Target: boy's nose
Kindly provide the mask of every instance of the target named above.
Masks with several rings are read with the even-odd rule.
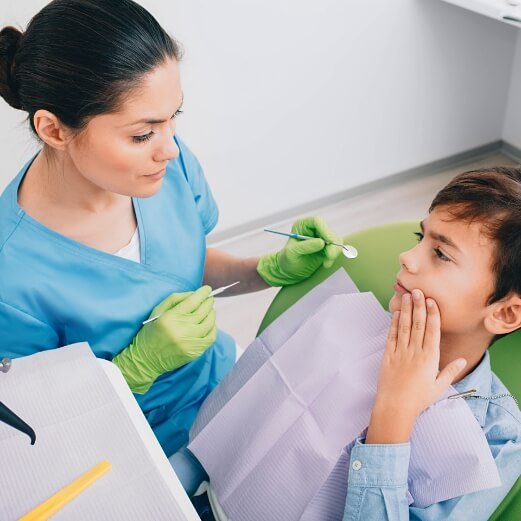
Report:
[[[414,247],[413,249],[403,252],[399,256],[399,261],[401,266],[407,271],[415,274],[418,270],[418,262],[414,254]]]

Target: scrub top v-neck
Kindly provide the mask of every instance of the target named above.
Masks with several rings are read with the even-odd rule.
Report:
[[[206,236],[217,223],[218,209],[199,162],[177,135],[175,139],[180,151],[178,158],[169,162],[160,191],[147,199],[133,198],[140,245],[140,263],[86,246],[49,229],[27,214],[18,204],[18,188],[34,157],[26,163],[0,197],[0,355],[14,358],[86,340],[98,358],[110,359],[130,343],[153,307],[172,292],[193,291],[202,285],[206,250]],[[216,342],[199,358],[174,371],[161,375],[146,394],[135,396],[167,455],[172,454],[187,441],[188,431],[203,400],[225,375],[235,361],[235,343],[229,335],[219,331]]]

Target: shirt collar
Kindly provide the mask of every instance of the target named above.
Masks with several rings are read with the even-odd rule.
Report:
[[[483,397],[491,397],[492,374],[488,349],[484,354],[483,358],[474,370],[457,383],[452,385],[459,393],[473,389],[476,389],[475,395]],[[465,400],[482,428],[484,427],[488,408],[489,400],[478,398],[466,398]]]

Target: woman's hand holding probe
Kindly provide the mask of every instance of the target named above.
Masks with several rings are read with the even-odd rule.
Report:
[[[213,298],[210,286],[204,286],[193,292],[173,293],[154,308],[150,316],[162,315],[159,318],[143,326],[130,344],[111,360],[118,366],[132,391],[141,394],[146,392],[157,378],[164,373],[175,369],[198,357],[215,342],[217,334],[216,317]]]
[[[467,361],[461,358],[453,361],[439,372],[441,327],[440,314],[437,304],[433,299],[426,299],[420,290],[416,289],[411,294],[407,293],[402,296],[401,310],[394,312],[380,369],[377,392],[365,444],[408,443],[416,419],[424,409],[439,399],[465,366]]]
[[[316,237],[315,239],[301,240],[290,238],[281,251],[265,255],[260,258],[257,267],[257,271],[261,278],[270,286],[283,286],[295,284],[309,277],[322,265],[326,268],[331,267],[336,259],[341,254],[342,249],[334,244],[325,244],[331,242],[344,243],[341,237],[332,232],[324,220],[320,217],[307,217],[294,222],[291,232],[296,234]]]

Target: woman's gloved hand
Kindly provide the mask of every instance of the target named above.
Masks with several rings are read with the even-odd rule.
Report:
[[[171,371],[197,358],[211,345],[215,342],[217,334],[214,300],[209,286],[204,286],[194,292],[173,293],[152,310],[151,317],[162,314],[159,318],[143,326],[130,344],[111,360],[118,366],[132,391],[141,394],[146,393],[158,376],[166,372]]]
[[[272,286],[284,286],[297,283],[309,277],[322,265],[326,268],[330,268],[341,252],[341,248],[332,244],[326,245],[326,242],[344,243],[341,237],[333,233],[321,217],[308,217],[297,221],[293,224],[292,233],[316,237],[316,239],[302,240],[290,238],[283,249],[278,252],[265,255],[260,258],[257,267],[257,272],[266,283]]]

